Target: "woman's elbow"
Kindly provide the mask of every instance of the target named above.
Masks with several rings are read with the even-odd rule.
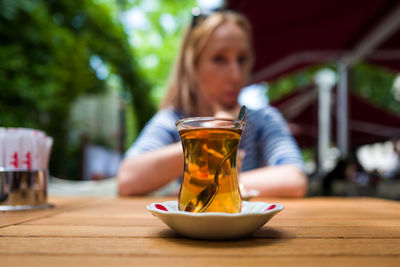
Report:
[[[118,174],[117,179],[118,188],[117,186],[118,191],[118,195],[124,197],[132,195],[132,193],[129,187],[129,185],[126,178],[124,174],[120,171]]]
[[[147,194],[151,192],[147,190],[138,184],[136,177],[132,176],[129,176],[129,177],[121,175],[122,176],[118,176],[117,181],[118,179],[118,192],[119,196],[123,197],[132,196],[142,196]]]
[[[308,189],[308,182],[307,177],[303,172],[299,172],[296,176],[296,178],[293,184],[293,197],[302,198],[306,196]]]
[[[126,163],[127,162],[123,162],[120,167],[120,169],[117,176],[117,182],[118,186],[117,187],[118,191],[118,195],[123,197],[135,195],[139,195],[140,193],[135,191],[135,186],[137,178],[135,176],[135,172],[131,172]]]

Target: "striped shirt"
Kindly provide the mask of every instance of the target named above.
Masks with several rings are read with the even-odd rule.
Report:
[[[250,170],[266,166],[274,166],[288,164],[296,167],[305,172],[304,163],[300,151],[296,142],[292,136],[286,123],[283,117],[278,110],[271,106],[259,110],[248,109],[245,129],[242,136],[239,148],[245,150],[245,155],[242,161],[242,171]],[[148,151],[151,151],[165,146],[180,141],[179,134],[175,125],[176,121],[185,117],[179,112],[172,109],[162,109],[156,113],[154,117],[147,123],[135,142],[126,153],[126,157],[136,156]]]

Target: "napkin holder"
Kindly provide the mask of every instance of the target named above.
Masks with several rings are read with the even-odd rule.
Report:
[[[48,162],[53,139],[49,137],[43,132],[38,130],[23,128],[0,128],[0,211],[25,210],[47,208],[53,206],[47,203],[48,169]]]
[[[0,211],[24,210],[39,209],[51,207],[52,205],[47,203],[48,171],[44,169],[36,170],[12,170],[0,169]]]

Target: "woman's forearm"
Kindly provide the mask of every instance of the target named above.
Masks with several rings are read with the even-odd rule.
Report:
[[[136,195],[141,195],[149,193],[167,184],[182,174],[183,166],[183,156],[181,143],[174,143],[163,148],[145,153],[139,156],[124,159],[120,166],[120,170],[118,174],[118,191],[121,196]]]
[[[246,189],[255,189],[260,192],[260,196],[267,197],[304,197],[307,192],[307,178],[305,174],[294,166],[286,165],[280,166],[264,167],[257,169],[240,173],[240,181]]]
[[[160,149],[142,154],[142,155],[130,158],[126,158],[121,164],[120,170],[118,174],[118,191],[121,196],[136,195],[141,195],[149,193],[158,189],[167,184],[181,175],[183,168],[183,156],[181,143],[176,143]],[[265,167],[240,173],[240,181],[247,189],[256,189],[260,192],[260,196],[271,197],[304,197],[307,192],[307,179],[303,172],[292,166],[288,165]]]

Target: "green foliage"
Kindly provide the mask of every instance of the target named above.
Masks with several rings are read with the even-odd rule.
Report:
[[[400,115],[400,104],[394,97],[392,90],[393,85],[396,74],[392,71],[388,71],[387,69],[376,66],[369,64],[358,64],[356,68],[353,69],[350,76],[350,82],[354,87],[354,91],[359,95],[367,99],[375,105],[393,113]]]
[[[78,151],[68,145],[68,128],[69,110],[73,101],[82,94],[103,92],[107,82],[98,77],[95,70],[90,67],[90,60],[93,55],[98,55],[112,72],[120,76],[125,93],[132,95],[133,108],[138,115],[137,125],[140,129],[155,111],[153,103],[149,97],[150,87],[141,75],[133,57],[131,48],[122,26],[115,18],[116,5],[94,3],[90,0],[72,1],[42,0],[0,0],[0,125],[7,127],[29,127],[43,130],[55,140],[51,159],[50,170],[53,175],[62,176],[77,177]]]
[[[184,1],[174,0],[138,0],[129,2],[124,6],[127,10],[132,8],[145,16],[143,25],[135,27],[129,30],[131,44],[134,48],[139,62],[146,78],[152,82],[154,86],[153,95],[154,102],[159,102],[164,94],[166,84],[179,48],[183,30],[191,19],[191,9],[196,6],[196,0],[190,0]]]
[[[293,73],[291,73],[275,80],[271,81],[269,85],[268,96],[270,101],[272,102],[281,98],[297,90],[307,86],[313,83],[315,73],[324,68],[328,67],[332,68],[331,66],[321,65],[315,65],[317,66],[312,66]]]

